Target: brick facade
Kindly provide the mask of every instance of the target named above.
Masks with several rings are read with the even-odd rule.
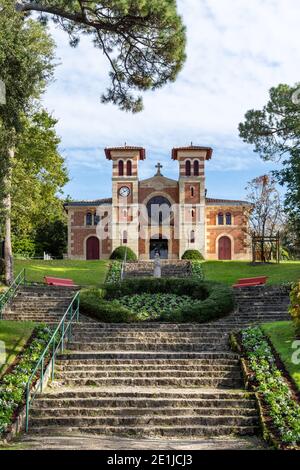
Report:
[[[97,237],[99,241],[99,258],[107,259],[116,247],[124,244],[133,249],[140,259],[147,259],[151,256],[156,237],[161,241],[165,255],[170,259],[179,259],[186,249],[198,249],[208,259],[250,259],[249,245],[247,235],[247,227],[250,204],[244,201],[234,201],[207,198],[205,187],[205,165],[212,155],[212,148],[191,146],[172,150],[172,159],[178,161],[179,171],[179,181],[173,180],[162,176],[159,164],[156,175],[146,180],[139,180],[138,173],[139,164],[146,156],[144,149],[137,147],[124,147],[105,150],[106,157],[112,161],[112,198],[93,201],[84,201],[72,202],[66,205],[68,216],[68,257],[72,259],[85,259],[89,257],[87,241],[89,237]],[[150,224],[146,206],[157,200],[166,201],[169,208],[169,219]]]

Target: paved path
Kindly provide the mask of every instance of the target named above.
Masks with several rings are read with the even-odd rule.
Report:
[[[192,440],[175,440],[153,439],[142,439],[108,438],[89,436],[69,436],[40,436],[33,436],[23,437],[22,442],[17,442],[7,448],[14,450],[77,450],[151,450],[182,450],[186,451],[191,450],[264,450],[267,448],[264,442],[257,437],[233,438],[198,439]]]

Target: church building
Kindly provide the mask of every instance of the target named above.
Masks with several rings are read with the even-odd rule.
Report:
[[[131,248],[140,260],[153,259],[157,253],[164,259],[180,259],[186,250],[195,249],[200,251],[205,259],[218,260],[250,260],[250,250],[247,232],[248,220],[251,205],[245,201],[208,198],[205,183],[205,168],[213,154],[212,148],[192,145],[187,147],[173,148],[171,155],[173,162],[179,166],[179,179],[175,180],[165,177],[162,173],[162,166],[157,163],[155,176],[140,181],[138,171],[146,157],[146,150],[141,147],[126,146],[105,149],[105,156],[112,164],[112,198],[87,201],[73,201],[66,204],[65,208],[68,214],[68,258],[85,260],[108,259],[115,248],[125,246]]]

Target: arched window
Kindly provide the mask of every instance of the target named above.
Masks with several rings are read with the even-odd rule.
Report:
[[[167,224],[170,219],[171,205],[170,201],[166,198],[162,196],[154,196],[149,200],[147,204],[148,220],[150,224],[157,225]]]
[[[190,243],[195,243],[195,232],[193,229],[190,233]]]
[[[191,209],[191,217],[194,218],[195,218],[195,209]]]
[[[194,176],[199,176],[199,162],[200,161],[196,160],[194,162]]]
[[[128,240],[128,237],[127,232],[125,229],[123,232],[123,241],[122,239],[123,243],[123,244],[127,244]]]
[[[191,196],[192,197],[194,197],[195,193],[195,188],[193,187],[190,188]]]
[[[91,226],[93,222],[93,217],[91,212],[88,212],[86,215],[86,224],[87,226]]]
[[[191,176],[191,163],[188,159],[185,164],[185,175],[187,176]]]
[[[218,215],[218,225],[224,225],[224,215],[221,211]]]
[[[100,221],[100,217],[95,211],[94,216],[94,225],[98,225]]]
[[[229,213],[226,213],[226,225],[232,225],[232,217],[231,213],[227,212]]]
[[[127,211],[125,208],[123,211],[123,217],[126,218],[127,216]]]
[[[119,176],[124,176],[124,163],[121,159],[118,164],[118,168]]]
[[[129,159],[127,162],[127,176],[132,176],[132,163]]]

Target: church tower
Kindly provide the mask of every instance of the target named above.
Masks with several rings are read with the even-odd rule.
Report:
[[[112,251],[119,246],[129,246],[139,257],[139,235],[138,230],[139,226],[138,215],[138,161],[146,159],[145,150],[140,147],[125,146],[124,147],[106,148],[105,153],[107,159],[112,161],[112,203],[111,226],[112,232],[111,236],[112,240]]]
[[[187,249],[196,249],[200,251],[205,258],[206,253],[205,232],[205,161],[211,159],[213,150],[208,147],[196,146],[192,145],[188,147],[174,148],[172,151],[172,159],[178,161],[179,165],[179,228],[178,226],[180,244],[179,245],[179,259]]]

